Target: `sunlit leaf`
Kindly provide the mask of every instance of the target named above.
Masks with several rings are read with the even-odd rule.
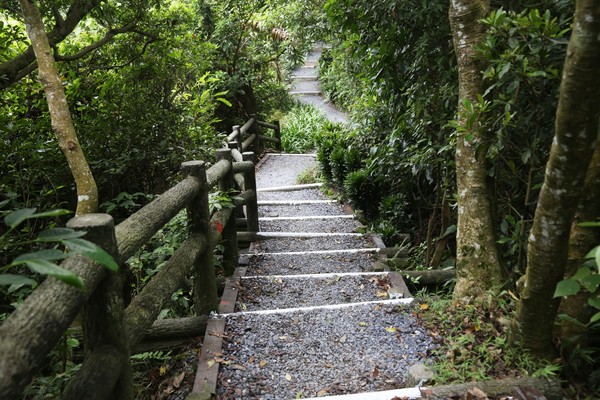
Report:
[[[32,271],[41,274],[51,276],[68,284],[75,287],[80,288],[84,287],[82,280],[75,274],[63,268],[48,261],[44,260],[27,260],[25,263]]]
[[[24,221],[30,218],[35,214],[36,208],[25,208],[13,212],[9,214],[4,217],[4,221],[9,227],[14,228],[16,227]]]
[[[113,257],[100,247],[84,239],[75,238],[71,239],[63,240],[64,245],[70,250],[75,253],[82,254],[88,257],[94,261],[113,271],[118,271],[119,268]]]
[[[23,264],[27,261],[32,260],[40,260],[53,261],[60,260],[66,258],[66,254],[60,250],[54,249],[49,249],[47,250],[43,250],[35,252],[23,254],[14,259],[13,263],[11,265]]]
[[[72,239],[81,237],[85,235],[85,232],[79,231],[75,231],[71,229],[67,228],[53,228],[41,232],[38,236],[37,240],[44,242],[57,242],[68,239]]]
[[[36,283],[36,281],[27,277],[19,275],[11,274],[0,274],[0,286],[9,286],[13,285],[22,286],[34,286]]]

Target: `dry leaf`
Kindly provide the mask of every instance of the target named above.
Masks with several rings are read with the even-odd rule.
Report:
[[[423,310],[427,310],[429,309],[429,305],[425,303],[423,303],[420,305],[420,309]]]
[[[472,399],[475,400],[488,400],[488,398],[487,394],[477,387],[473,387],[472,389],[468,390],[468,395],[467,397]]]
[[[383,291],[378,291],[380,292],[377,292],[376,296],[379,298],[386,298],[388,297],[388,293]]]
[[[323,397],[328,395],[328,392],[329,388],[324,388],[326,389],[322,389],[317,392],[316,397]]]
[[[165,366],[161,366],[159,370],[159,372],[160,376],[161,376],[165,375],[167,371],[167,367]]]
[[[206,369],[209,369],[217,363],[213,360],[209,360],[207,363],[208,368]]]
[[[263,360],[262,359],[259,363],[259,366],[262,368],[266,366],[267,365],[267,361]]]
[[[377,378],[379,375],[379,371],[377,367],[375,367],[372,374],[373,378]]]
[[[292,380],[292,376],[288,373],[286,373],[285,378],[287,381],[291,381]]]
[[[173,383],[172,383],[175,388],[179,388],[185,376],[185,372],[182,372],[182,373],[173,379]]]
[[[237,370],[246,371],[246,367],[242,366],[244,365],[236,364],[234,364],[230,367],[233,369]]]

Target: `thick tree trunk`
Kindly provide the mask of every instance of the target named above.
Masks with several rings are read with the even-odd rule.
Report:
[[[552,338],[554,323],[559,303],[553,296],[557,284],[564,276],[567,259],[570,230],[574,215],[580,201],[582,190],[598,134],[598,121],[600,108],[600,4],[597,0],[577,0],[573,32],[569,43],[560,90],[555,126],[555,134],[528,244],[528,264],[514,325],[515,338],[522,340],[525,347],[540,357],[551,357],[554,353]]]
[[[488,290],[498,287],[504,282],[497,249],[488,188],[485,150],[487,133],[477,120],[471,125],[467,120],[467,112],[465,102],[476,103],[482,91],[482,75],[483,65],[476,55],[475,47],[484,37],[486,28],[478,21],[489,13],[489,0],[452,0],[449,13],[459,73],[458,133],[455,158],[456,166],[458,198],[457,247],[457,282],[455,287],[454,296],[457,300],[468,302],[482,298]]]
[[[600,243],[600,230],[596,228],[582,227],[578,223],[584,222],[597,221],[600,217],[600,169],[600,147],[597,143],[593,157],[589,167],[583,191],[583,196],[571,227],[571,232],[569,242],[568,260],[566,266],[566,277],[572,276],[584,262],[585,256],[592,248]],[[570,296],[562,299],[559,311],[576,319],[582,324],[587,324],[596,310],[587,304],[590,292],[584,291],[574,296]],[[561,342],[566,349],[573,349],[578,345],[585,345],[588,339],[585,334],[589,330],[584,326],[567,321],[562,321],[560,328]]]
[[[96,184],[82,149],[78,141],[62,84],[45,30],[39,10],[30,0],[20,0],[28,35],[32,43],[39,69],[39,77],[45,91],[51,118],[52,127],[57,137],[59,146],[66,157],[77,187],[77,204],[76,215],[96,212],[98,207],[98,193]]]

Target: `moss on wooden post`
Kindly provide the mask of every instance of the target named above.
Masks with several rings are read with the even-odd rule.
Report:
[[[213,255],[215,243],[211,240],[210,229],[210,214],[208,202],[209,187],[207,181],[205,163],[201,161],[190,161],[182,164],[182,173],[186,176],[191,176],[198,180],[200,185],[200,189],[197,196],[190,201],[187,208],[189,225],[188,226],[190,235],[197,234],[206,236],[208,246],[198,259],[195,262],[193,270],[194,278],[193,286],[194,296],[194,308],[197,315],[207,314],[212,311],[216,311],[218,307],[218,296],[217,292],[215,268]]]
[[[228,276],[232,275],[237,265],[239,253],[238,248],[236,226],[236,215],[232,212],[223,228],[223,230],[221,234],[224,246],[223,257],[223,268],[226,275]],[[219,182],[219,189],[224,192],[229,193],[234,187],[233,167],[227,172]],[[227,160],[230,164],[232,161],[231,149],[219,149],[216,153],[217,160]]]

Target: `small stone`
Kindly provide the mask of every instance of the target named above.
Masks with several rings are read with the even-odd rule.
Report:
[[[429,367],[421,363],[417,363],[408,368],[408,374],[406,383],[406,387],[411,387],[423,385],[423,383],[427,382],[433,379],[434,375],[433,370]]]

